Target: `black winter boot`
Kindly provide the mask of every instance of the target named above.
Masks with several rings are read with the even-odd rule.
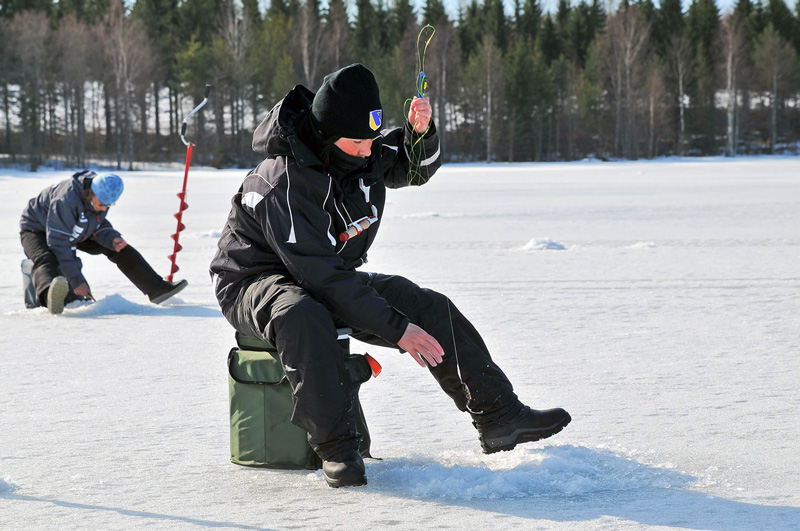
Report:
[[[364,462],[358,449],[356,448],[341,453],[328,460],[323,460],[323,464],[322,468],[325,479],[329,486],[334,488],[366,485],[367,481]]]
[[[148,294],[150,301],[155,304],[159,304],[180,292],[188,285],[188,281],[184,280],[177,282],[173,282],[163,281],[163,284],[155,291]]]
[[[489,454],[513,449],[517,444],[536,441],[549,437],[561,431],[571,420],[570,415],[563,409],[559,408],[544,410],[535,410],[523,405],[519,410],[496,420],[484,424],[477,418],[473,423],[478,430],[482,448],[484,453]]]

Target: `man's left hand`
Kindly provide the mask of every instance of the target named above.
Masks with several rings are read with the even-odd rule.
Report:
[[[408,118],[414,129],[419,134],[424,134],[427,130],[429,126],[432,114],[432,108],[427,98],[414,97],[413,101],[411,103]]]
[[[127,246],[127,243],[123,238],[119,237],[114,239],[112,243],[115,251],[119,252]]]

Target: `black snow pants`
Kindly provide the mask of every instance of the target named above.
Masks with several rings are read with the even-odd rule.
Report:
[[[93,240],[86,240],[77,246],[78,250],[94,255],[103,254],[145,295],[149,295],[163,289],[164,279],[154,271],[141,254],[129,244],[119,252],[105,247]],[[45,233],[36,231],[22,231],[20,237],[25,254],[34,262],[31,277],[40,305],[46,306],[48,289],[53,279],[59,275],[57,258],[47,245]],[[70,291],[66,298],[65,302],[71,302],[81,297]],[[77,287],[70,286],[71,290]]]
[[[330,459],[344,450],[357,448],[359,439],[351,412],[352,391],[346,383],[343,352],[337,343],[336,326],[350,326],[338,318],[284,274],[264,274],[243,285],[236,301],[223,311],[226,318],[240,333],[265,339],[276,346],[293,390],[295,407],[291,421],[308,432],[310,444],[322,459]],[[442,363],[428,369],[441,387],[454,401],[458,409],[479,415],[485,422],[500,417],[519,403],[509,380],[492,359],[479,333],[446,296],[421,287],[402,277],[368,273],[358,273],[362,280],[417,325],[437,339],[445,351]],[[355,329],[350,337],[375,345],[398,348],[375,335]],[[469,393],[462,386],[462,377]]]

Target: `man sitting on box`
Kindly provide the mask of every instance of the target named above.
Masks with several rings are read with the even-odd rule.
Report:
[[[414,98],[404,127],[381,131],[382,107],[377,82],[368,68],[356,63],[328,75],[316,95],[298,84],[270,112],[254,133],[253,149],[266,159],[248,174],[235,196],[211,266],[217,298],[228,321],[241,333],[266,339],[276,346],[293,390],[295,405],[292,422],[308,431],[310,444],[322,459],[324,477],[332,487],[362,485],[367,482],[350,404],[352,400],[344,379],[343,355],[335,340],[337,324],[353,328],[352,337],[373,344],[400,348],[431,373],[460,410],[470,412],[485,453],[513,449],[517,444],[546,438],[562,430],[572,419],[564,409],[534,410],[520,403],[507,377],[493,361],[478,332],[445,295],[421,288],[403,277],[355,271],[366,262],[366,254],[377,234],[388,188],[425,184],[441,164],[439,143],[427,98]],[[425,156],[413,156],[415,148]]]

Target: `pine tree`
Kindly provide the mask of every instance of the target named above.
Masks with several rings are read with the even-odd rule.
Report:
[[[685,30],[685,24],[683,16],[681,0],[661,0],[659,9],[656,14],[653,29],[653,40],[656,50],[660,57],[665,58],[668,54],[668,50],[673,39],[684,34]]]
[[[714,0],[694,0],[688,9],[686,20],[688,35],[694,47],[696,53],[704,55],[704,60],[710,64],[714,63],[714,45],[720,21],[720,14]]]
[[[553,21],[555,24],[556,36],[558,43],[559,52],[558,56],[566,55],[570,53],[572,47],[569,41],[569,26],[572,15],[572,9],[569,0],[559,0],[558,3],[555,17]]]
[[[458,36],[463,56],[462,63],[466,65],[471,57],[477,52],[481,42],[483,27],[483,14],[477,0],[471,0],[465,10],[461,10],[457,27]]]
[[[543,59],[548,66],[560,56],[562,55],[562,46],[555,23],[549,14],[543,18],[541,29],[537,36],[537,48],[541,51]]]
[[[446,11],[442,0],[427,0],[424,8],[423,9],[423,15],[422,20],[423,24],[431,24],[435,26],[440,24],[443,20],[447,19]]]
[[[766,19],[764,7],[761,0],[754,3],[750,0],[737,0],[734,11],[740,17],[744,24],[746,31],[746,36],[750,45],[754,45],[756,39],[764,30],[766,26]]]
[[[416,15],[412,6],[410,0],[396,0],[388,12],[389,28],[387,32],[387,37],[389,46],[393,46],[399,43],[404,37],[406,32],[415,32],[416,26]]]
[[[100,20],[109,7],[110,0],[59,0],[55,6],[54,15],[59,19],[70,14],[74,14],[78,21],[90,24],[95,24]]]
[[[690,109],[690,122],[689,129],[700,134],[701,139],[698,148],[704,153],[716,153],[716,117],[715,106],[716,76],[715,67],[717,60],[714,46],[719,26],[719,11],[713,0],[694,0],[687,13],[686,20],[687,35],[693,47],[695,57],[694,84],[692,95],[693,103]]]
[[[522,39],[527,40],[532,51],[533,44],[536,42],[536,39],[542,19],[542,10],[538,0],[524,0],[523,4],[516,21],[517,29],[516,27],[517,35]]]
[[[263,22],[263,18],[260,12],[258,0],[242,0],[244,18],[248,20],[250,27],[260,29]]]
[[[771,23],[779,35],[788,42],[796,46],[796,50],[800,51],[797,45],[800,44],[800,37],[797,33],[798,29],[797,24],[797,20],[784,0],[767,0],[765,12],[764,11],[766,23]]]
[[[49,15],[56,9],[53,0],[0,0],[0,17],[10,19],[16,14],[25,11],[42,11]]]
[[[770,22],[758,39],[754,51],[754,60],[759,77],[760,87],[766,90],[770,95],[769,138],[770,153],[775,153],[779,127],[778,118],[779,114],[778,110],[781,106],[781,90],[785,90],[786,83],[797,71],[796,61],[797,55],[790,43],[783,38]]]
[[[219,19],[222,13],[223,0],[184,0],[179,4],[178,13],[179,41],[183,47],[188,45],[193,39],[203,45],[210,45],[216,32]]]
[[[483,21],[484,19],[483,34],[491,34],[495,45],[499,48],[501,54],[505,53],[508,42],[508,23],[505,15],[503,1],[501,0],[485,0],[483,11],[484,12]]]
[[[534,155],[534,129],[533,88],[536,81],[533,77],[533,45],[526,37],[518,40],[509,49],[504,61],[505,67],[505,89],[507,105],[510,111],[508,145],[508,160],[531,160]]]
[[[386,41],[384,34],[386,26],[383,22],[384,18],[382,7],[377,5],[370,0],[356,0],[357,15],[353,31],[354,50],[357,60],[366,64],[371,64],[373,60],[380,58],[385,50],[384,45]]]
[[[600,158],[605,158],[608,148],[608,140],[605,138],[608,128],[603,126],[604,118],[603,62],[597,38],[591,44],[587,54],[585,66],[581,72],[581,76],[576,91],[577,111],[582,124],[583,134],[581,144],[581,149],[584,153],[593,155]]]
[[[595,29],[593,25],[591,7],[583,0],[573,9],[568,23],[566,44],[566,55],[582,69],[585,63],[589,47],[595,36]]]

